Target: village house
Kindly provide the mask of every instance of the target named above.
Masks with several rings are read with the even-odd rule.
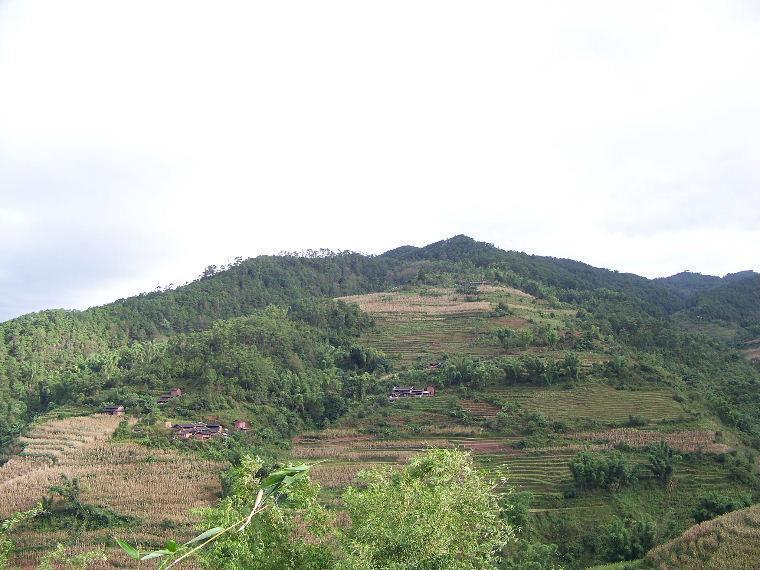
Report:
[[[103,413],[108,415],[121,416],[125,415],[125,410],[124,406],[120,405],[114,405],[110,406],[105,406]]]
[[[181,397],[182,391],[179,387],[174,387],[167,392],[160,396],[157,400],[157,405],[164,405],[174,398]]]
[[[413,386],[409,387],[394,387],[389,396],[389,400],[395,401],[403,397],[429,397],[435,395],[435,386],[429,385],[424,389],[418,389]]]
[[[234,427],[237,429],[244,431],[248,430],[250,426],[248,421],[246,420],[239,420],[241,419],[234,421]]]
[[[206,440],[218,436],[228,436],[228,432],[221,424],[217,423],[194,422],[190,423],[173,424],[171,428],[177,438],[184,439]]]

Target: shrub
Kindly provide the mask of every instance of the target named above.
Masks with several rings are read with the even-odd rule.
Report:
[[[632,470],[625,460],[622,454],[616,451],[602,453],[588,452],[584,451],[577,454],[569,465],[577,487],[582,490],[597,489],[616,490],[630,483],[633,479]]]
[[[710,491],[701,497],[696,507],[693,512],[693,517],[697,523],[712,519],[716,517],[751,505],[752,501],[751,496],[747,495],[736,497],[730,497],[719,493],[715,491]]]
[[[499,549],[512,540],[513,530],[503,517],[499,497],[492,492],[494,483],[475,467],[469,454],[453,450],[432,450],[414,458],[408,467],[400,472],[389,469],[378,469],[363,474],[364,488],[349,488],[343,497],[352,523],[344,542],[347,558],[337,567],[352,570],[374,570],[412,568],[466,570],[493,569]]]
[[[614,562],[639,559],[653,547],[656,528],[653,522],[646,520],[630,520],[625,522],[616,518],[611,525],[607,528],[601,540],[601,551],[607,561]]]
[[[680,456],[676,455],[673,449],[663,440],[657,444],[653,444],[648,447],[648,462],[647,467],[663,485],[667,483],[673,475],[675,462],[680,459]]]

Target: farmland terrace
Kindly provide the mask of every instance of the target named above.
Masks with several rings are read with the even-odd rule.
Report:
[[[118,443],[110,439],[121,419],[113,416],[97,415],[54,420],[36,425],[20,442],[23,446],[22,451],[0,467],[0,519],[30,508],[46,496],[51,485],[59,484],[62,476],[80,481],[82,502],[106,508],[137,521],[134,526],[119,529],[120,535],[135,543],[157,545],[165,541],[166,529],[170,527],[180,536],[193,537],[195,519],[190,510],[212,505],[221,492],[218,474],[223,466],[214,462],[200,460],[189,454],[151,449],[131,443]],[[42,554],[70,538],[68,530],[40,532],[30,529],[13,534],[21,554],[12,562],[23,567],[34,567]],[[85,531],[78,536],[76,550],[86,550],[94,545],[110,542],[114,529],[104,528],[99,530]],[[134,563],[115,548],[109,553],[110,564],[101,568],[130,567]]]
[[[457,293],[453,288],[430,287],[343,297],[339,300],[355,304],[375,318],[376,326],[362,337],[362,343],[380,350],[393,358],[402,366],[418,361],[434,358],[446,353],[460,353],[484,357],[494,356],[506,353],[492,334],[496,329],[507,327],[517,330],[526,327],[532,322],[542,322],[562,328],[564,322],[563,318],[572,314],[571,310],[553,308],[545,301],[537,299],[526,293],[507,287],[479,286],[476,294]],[[494,309],[500,301],[510,307],[509,314],[497,314]]]

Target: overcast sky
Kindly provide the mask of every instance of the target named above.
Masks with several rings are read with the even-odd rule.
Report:
[[[686,269],[715,274],[760,267],[760,6],[757,2],[577,1],[339,1],[0,0],[0,319],[51,307],[81,308],[195,277],[205,265],[287,249],[328,247],[376,253],[405,243],[420,245],[462,232],[508,249],[577,259],[601,266],[657,277]]]

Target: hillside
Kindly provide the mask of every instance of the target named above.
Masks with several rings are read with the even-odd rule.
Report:
[[[760,557],[760,504],[733,512],[694,526],[690,528],[677,538],[650,551],[647,555],[647,560],[662,570],[686,568],[697,570],[721,570],[729,568],[733,570],[756,570]]]
[[[189,534],[191,522],[178,511],[209,502],[221,490],[219,474],[253,450],[269,467],[291,460],[328,460],[314,468],[314,478],[323,485],[320,500],[340,512],[343,492],[362,469],[379,465],[399,468],[427,447],[467,449],[480,467],[507,477],[500,489],[514,487],[525,512],[517,549],[556,544],[555,560],[569,569],[644,555],[643,546],[666,542],[693,524],[692,512],[707,493],[760,499],[755,453],[760,447],[760,371],[745,361],[729,339],[699,334],[688,316],[698,307],[713,307],[703,319],[721,328],[721,314],[751,314],[755,276],[715,281],[691,274],[660,281],[596,268],[578,262],[506,251],[461,235],[420,248],[407,245],[374,257],[351,253],[314,252],[240,260],[229,267],[207,269],[199,280],[176,289],[151,293],[83,311],[47,311],[0,323],[0,434],[6,473],[26,465],[0,492],[15,495],[3,517],[45,495],[60,473],[95,481],[94,453],[114,464],[190,462],[209,466],[206,490],[190,489],[171,510],[178,518],[165,524]],[[160,521],[84,484],[83,499],[107,509],[147,545],[160,545]],[[133,423],[109,440],[115,424],[92,441],[75,433],[94,419],[56,420],[57,413],[88,415],[108,404],[124,404]],[[212,441],[178,441],[163,423],[211,421],[228,426],[240,418],[249,422],[250,430]],[[662,442],[677,455],[666,486],[650,470],[651,453]],[[581,478],[583,460],[598,470],[618,465],[622,482],[587,485]],[[435,396],[388,401],[393,386],[435,387]],[[30,447],[32,442],[75,424],[72,440],[85,442],[73,455],[60,438]],[[44,540],[33,526],[16,537],[28,561]],[[642,531],[638,547],[623,554],[613,536]],[[29,463],[30,448],[56,456],[44,458],[45,471]],[[157,397],[172,387],[182,388],[182,396],[158,406]],[[81,545],[94,545],[107,534],[98,528]]]
[[[54,549],[57,543],[76,544],[72,552],[80,551],[108,541],[115,531],[140,542],[161,543],[167,528],[171,528],[182,537],[191,538],[197,520],[191,510],[212,505],[221,492],[219,475],[224,465],[173,451],[151,449],[128,442],[120,443],[110,438],[119,424],[119,418],[100,415],[63,418],[35,425],[21,441],[22,451],[0,467],[0,520],[30,508],[36,503],[52,495],[49,488],[67,481],[76,481],[80,490],[75,501],[101,509],[97,514],[111,522],[98,520],[78,521],[66,510],[70,505],[48,507],[49,515],[15,535],[14,541],[21,552],[11,563],[25,566],[39,560],[41,553]],[[127,557],[113,551],[109,556],[115,567],[134,567]]]

